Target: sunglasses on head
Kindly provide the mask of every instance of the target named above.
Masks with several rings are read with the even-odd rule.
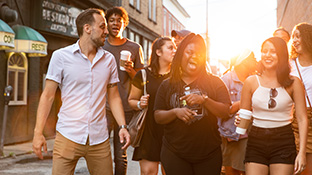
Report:
[[[268,108],[270,109],[276,107],[277,102],[276,102],[274,98],[278,95],[278,90],[277,92],[276,88],[271,88],[270,91],[270,98],[268,102]]]

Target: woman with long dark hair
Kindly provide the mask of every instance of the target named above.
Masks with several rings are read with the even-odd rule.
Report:
[[[221,140],[217,124],[217,117],[229,117],[229,112],[230,100],[228,91],[222,80],[218,77],[206,72],[206,46],[203,38],[199,35],[192,33],[184,38],[180,44],[174,57],[171,68],[171,76],[160,85],[157,94],[154,108],[155,112],[154,114],[156,122],[164,125],[164,132],[163,143],[161,153],[161,161],[167,175],[220,175],[222,162],[222,155],[220,146]]]
[[[306,95],[307,115],[309,120],[308,137],[306,147],[306,153],[307,165],[305,170],[300,175],[312,175],[312,116],[311,112],[312,112],[311,106],[312,96],[312,76],[311,78],[312,72],[312,25],[307,23],[300,23],[294,27],[291,38],[290,56],[291,60],[290,61],[292,69],[291,74],[300,78],[304,85],[306,91]],[[293,123],[293,127],[296,139],[297,151],[299,151],[299,143],[300,143],[298,123],[295,116]]]
[[[129,97],[129,102],[130,106],[136,110],[140,110],[144,108],[148,107],[147,115],[145,121],[145,125],[140,146],[135,148],[133,156],[133,160],[139,161],[142,175],[158,175],[158,167],[160,160],[160,153],[162,142],[163,131],[163,127],[155,122],[153,110],[155,98],[156,93],[159,86],[163,80],[169,77],[171,63],[175,53],[176,47],[174,43],[171,38],[166,37],[162,37],[155,40],[152,45],[152,51],[150,59],[150,65],[145,69],[147,77],[146,76],[147,84],[146,83],[148,95],[143,95],[143,83],[141,70],[135,75]]]
[[[240,110],[241,109],[252,111],[253,122],[248,137],[245,159],[245,167],[247,175],[258,175],[269,174],[273,175],[277,174],[290,175],[300,173],[306,165],[305,156],[305,149],[307,130],[307,121],[303,87],[301,81],[296,77],[290,75],[290,68],[288,60],[288,49],[285,41],[278,37],[271,37],[263,42],[261,49],[261,57],[259,75],[251,76],[245,80],[242,91]],[[295,140],[291,125],[292,117],[292,108],[294,104],[299,125],[300,141],[300,146],[298,154],[296,152]]]

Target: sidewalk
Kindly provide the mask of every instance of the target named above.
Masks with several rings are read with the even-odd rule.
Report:
[[[31,154],[33,153],[32,148],[32,142],[25,142],[27,143],[23,143],[17,144],[4,146],[3,150],[4,156],[0,158],[0,159],[10,157],[18,156],[27,154]],[[52,152],[54,143],[54,139],[49,139],[51,140],[47,140],[47,148],[48,152]]]

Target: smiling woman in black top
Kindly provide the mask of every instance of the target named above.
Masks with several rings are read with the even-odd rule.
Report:
[[[201,174],[220,175],[222,160],[221,147],[220,149],[221,139],[218,131],[217,122],[217,117],[228,117],[229,113],[230,99],[228,91],[225,85],[221,79],[211,74],[206,72],[206,47],[203,38],[199,35],[191,33],[182,41],[178,48],[172,63],[171,72],[171,77],[163,82],[158,89],[154,108],[155,112],[154,114],[156,122],[164,125],[164,131],[163,144],[161,152],[161,161],[167,175],[197,175]],[[184,95],[185,86],[190,88],[190,95]]]

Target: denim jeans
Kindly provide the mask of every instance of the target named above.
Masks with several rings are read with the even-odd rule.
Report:
[[[107,122],[109,134],[113,130],[114,137],[113,141],[113,145],[114,149],[113,148],[114,154],[115,171],[114,175],[126,175],[127,169],[127,157],[126,150],[121,149],[121,147],[125,144],[121,143],[120,144],[119,131],[119,127],[111,111],[110,110],[106,110]],[[132,118],[134,114],[134,111],[126,111],[125,114],[126,124],[128,125]]]

